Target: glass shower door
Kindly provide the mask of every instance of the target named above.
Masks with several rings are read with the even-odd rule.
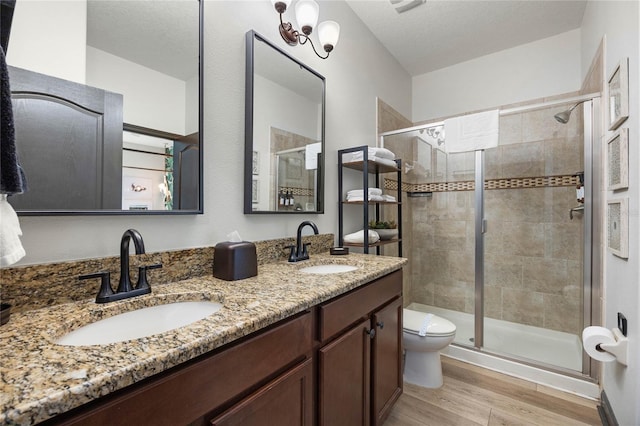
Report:
[[[543,365],[582,372],[582,350],[579,336],[583,328],[584,204],[577,199],[577,189],[584,179],[584,129],[582,115],[576,110],[568,124],[557,123],[552,116],[566,108],[567,104],[502,116],[500,120],[500,145],[484,152],[484,217],[487,229],[484,234],[483,349],[490,352],[531,360]]]

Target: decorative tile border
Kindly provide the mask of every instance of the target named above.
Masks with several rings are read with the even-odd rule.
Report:
[[[556,176],[528,177],[524,178],[514,178],[492,179],[485,180],[485,189],[489,190],[498,189],[541,188],[548,187],[576,187],[579,183],[579,178],[575,175],[558,175]],[[422,183],[412,183],[402,182],[402,192],[442,192],[465,191],[471,191],[475,189],[475,181],[460,181],[458,182]],[[395,180],[385,178],[384,183],[384,188],[390,190],[397,190],[398,185]]]
[[[282,186],[278,189],[286,193],[289,192],[294,195],[297,196],[310,196],[308,197],[314,196],[314,190],[312,189],[307,188],[289,187]]]

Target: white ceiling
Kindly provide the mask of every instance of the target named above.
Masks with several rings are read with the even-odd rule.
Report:
[[[552,1],[548,0],[510,0],[506,1],[484,0],[430,0],[401,14],[396,12],[395,8],[412,2],[410,0],[387,0],[344,0],[407,71],[413,76],[444,68],[458,63],[579,28],[581,24],[587,0]]]
[[[417,0],[344,0],[407,71],[414,76],[439,69],[482,56],[579,28],[581,24],[587,0],[429,0],[403,13],[397,13],[395,9]],[[198,2],[191,0],[165,1],[89,0],[88,5],[88,43],[93,46],[185,80],[197,73]]]

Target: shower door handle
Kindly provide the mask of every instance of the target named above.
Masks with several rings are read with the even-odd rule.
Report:
[[[487,221],[486,219],[482,219],[482,222],[481,233],[484,234],[487,232]]]

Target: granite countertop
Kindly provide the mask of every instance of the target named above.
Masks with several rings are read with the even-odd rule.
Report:
[[[189,360],[396,270],[405,265],[408,260],[395,257],[350,254],[346,256],[315,255],[309,260],[297,263],[279,262],[259,266],[258,276],[238,281],[223,281],[208,275],[154,287],[151,294],[102,305],[90,301],[69,303],[12,315],[10,322],[0,328],[0,423],[26,425],[40,422]],[[173,301],[213,300],[222,303],[224,308],[211,316],[176,330],[125,342],[94,346],[75,347],[58,345],[53,341],[68,332],[96,320],[137,308]],[[339,274],[321,275],[298,272],[303,267],[326,263],[349,264],[360,268],[354,271]]]

